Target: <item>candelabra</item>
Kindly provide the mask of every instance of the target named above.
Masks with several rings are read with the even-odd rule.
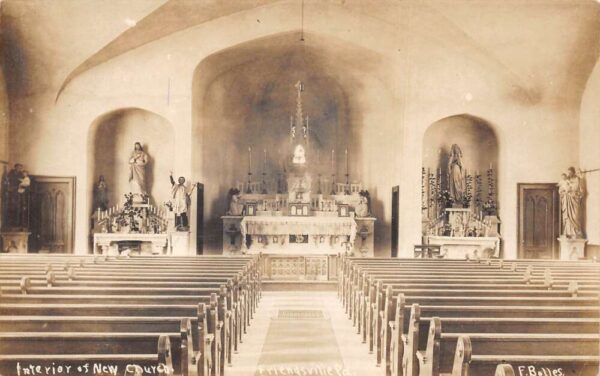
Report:
[[[248,172],[248,180],[247,184],[246,193],[248,194],[252,193],[251,186],[252,177],[252,173],[250,172]]]

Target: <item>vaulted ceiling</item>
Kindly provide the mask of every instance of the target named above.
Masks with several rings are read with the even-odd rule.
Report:
[[[515,75],[521,81],[527,81],[534,94],[537,84],[552,88],[561,99],[567,96],[577,100],[598,57],[600,44],[600,4],[591,1],[529,0],[452,1],[448,0],[387,0],[375,1],[353,0],[327,0],[327,4],[398,28],[400,50],[411,41],[413,36],[424,36],[432,43],[471,54],[478,49],[482,56],[492,57],[493,63]],[[230,1],[208,0],[77,0],[30,1],[6,0],[2,4],[1,22],[4,65],[10,95],[30,95],[41,90],[53,90],[55,96],[78,76],[95,67],[141,46],[214,20],[252,9],[271,6],[278,3],[297,4],[300,13],[302,6],[316,13],[323,2],[313,0],[278,0],[248,0]],[[369,34],[369,30],[364,30],[365,38],[377,38]]]

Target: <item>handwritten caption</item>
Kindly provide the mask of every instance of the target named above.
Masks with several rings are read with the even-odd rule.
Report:
[[[324,364],[308,364],[310,365],[278,366],[258,366],[258,376],[352,376],[349,370],[345,369],[341,364],[330,365]]]
[[[142,375],[173,374],[173,369],[161,363],[154,365],[147,365],[129,364],[124,367],[119,367],[118,365],[99,362],[75,364],[57,364],[53,362],[51,365],[28,364],[17,362],[16,367],[16,376],[53,376],[74,375],[78,376],[83,375]]]
[[[526,366],[517,366],[519,376],[565,376],[562,368],[553,369],[546,367],[537,367],[532,365]]]

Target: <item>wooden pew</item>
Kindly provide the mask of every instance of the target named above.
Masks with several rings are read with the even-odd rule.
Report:
[[[227,324],[227,317],[220,317],[219,313],[224,314],[223,310],[218,301],[216,292],[206,296],[177,295],[68,295],[41,294],[37,295],[29,294],[5,294],[0,297],[0,311],[4,305],[13,303],[20,304],[39,305],[47,311],[50,304],[90,304],[107,305],[119,302],[138,305],[165,305],[169,306],[180,304],[185,304],[197,307],[199,317],[198,321],[200,337],[198,341],[202,345],[207,342],[210,347],[210,360],[206,355],[209,351],[200,347],[200,353],[203,363],[207,368],[210,364],[213,369],[213,374],[219,375],[216,369],[222,369],[226,358],[225,353],[229,347],[229,336],[222,331]]]
[[[455,318],[463,320],[470,318],[497,318],[500,322],[503,318],[538,319],[545,318],[562,320],[562,318],[581,319],[593,327],[587,319],[591,319],[597,322],[600,316],[600,311],[597,306],[592,305],[588,306],[511,306],[509,301],[507,305],[477,306],[460,305],[452,306],[442,306],[430,305],[418,306],[418,313],[423,316],[441,316],[445,318]],[[415,313],[411,311],[412,307],[406,304],[405,296],[399,295],[396,301],[396,306],[391,309],[387,315],[395,319],[388,324],[390,329],[383,340],[386,345],[386,350],[383,355],[386,363],[387,374],[397,375],[402,373],[400,368],[402,364],[404,351],[408,347],[407,343],[411,345],[419,343],[419,326],[414,324],[417,322]]]
[[[438,330],[438,335],[433,343],[428,345],[430,359],[439,361],[440,370],[424,371],[421,375],[425,376],[432,375],[449,374],[453,376],[482,375],[494,375],[498,365],[502,363],[511,364],[520,373],[514,373],[525,375],[532,371],[536,375],[597,376],[600,363],[600,357],[598,353],[598,345],[600,338],[597,334],[571,334],[567,335],[553,334],[481,334],[459,335],[453,334],[445,335]],[[447,353],[446,349],[451,349],[451,354]]]
[[[417,375],[417,370],[423,370],[440,369],[437,365],[431,363],[436,360],[428,355],[425,350],[425,345],[434,343],[435,339],[431,338],[439,328],[443,328],[443,333],[499,333],[576,334],[597,334],[600,330],[600,318],[580,318],[575,315],[567,318],[520,317],[516,312],[514,316],[502,317],[438,317],[437,314],[444,314],[444,311],[429,310],[426,317],[422,316],[419,304],[412,304],[409,321],[405,325],[408,329],[403,345],[403,359],[402,363],[404,375]]]
[[[194,376],[207,374],[208,370],[199,369],[203,366],[201,355],[199,352],[201,347],[207,348],[207,343],[202,347],[198,340],[205,337],[200,331],[203,326],[198,326],[198,321],[204,319],[196,317],[139,316],[10,316],[0,316],[0,333],[37,333],[45,336],[48,331],[53,335],[57,333],[103,333],[104,336],[108,333],[160,333],[167,334],[179,331],[181,346],[177,348],[177,342],[173,340],[172,358],[175,365],[175,373]]]
[[[87,314],[97,314],[99,310],[112,314],[122,314],[123,309],[140,313],[140,303],[144,305],[143,314],[157,313],[157,304],[144,304],[145,303],[160,303],[162,298],[175,296],[167,294],[177,293],[175,300],[161,306],[173,313],[173,309],[182,307],[172,303],[188,303],[187,297],[198,303],[198,296],[191,295],[199,292],[208,293],[216,290],[223,299],[217,300],[211,292],[210,304],[204,303],[207,308],[207,323],[204,327],[215,327],[222,329],[223,324],[219,317],[225,317],[229,314],[227,302],[233,300],[233,292],[227,287],[231,287],[231,279],[222,281],[224,273],[240,280],[240,290],[247,286],[247,291],[260,287],[257,263],[249,266],[242,263],[240,265],[224,264],[222,258],[203,265],[191,265],[188,261],[176,264],[144,260],[138,262],[134,265],[128,260],[121,265],[108,258],[94,258],[92,263],[81,259],[73,263],[68,261],[64,264],[51,264],[41,267],[32,266],[26,261],[8,266],[0,263],[0,272],[10,286],[4,288],[4,294],[0,297],[5,313],[14,314],[18,312],[31,314],[31,309],[37,309],[41,313],[47,313],[65,308],[64,304],[46,304],[49,302],[63,300],[89,304],[77,304],[78,309],[88,309]],[[52,287],[43,287],[43,282],[35,277],[24,283],[19,283],[20,292],[30,293],[26,297],[28,304],[10,303],[14,301],[25,301],[22,296],[17,296],[17,290],[13,288],[16,284],[10,279],[13,275],[24,271],[32,272],[34,276],[46,277]],[[221,336],[217,330],[211,343],[215,348],[214,355],[219,351],[222,356],[211,356],[213,374],[223,374],[225,352],[218,343],[219,336],[225,343],[225,330],[220,330]],[[251,312],[256,308],[255,299],[243,319],[245,324],[251,318]],[[168,287],[168,281],[172,281],[175,276],[180,278],[176,287]],[[117,280],[129,277],[133,273],[137,278],[127,280],[129,284]],[[115,301],[127,301],[136,305],[111,304]],[[192,285],[186,279],[196,278],[197,283]],[[84,282],[73,280],[78,278],[87,279],[89,285]],[[138,275],[143,275],[147,278],[140,282]],[[73,305],[67,305],[72,315]],[[149,291],[148,284],[152,285],[153,292]],[[56,274],[48,272],[56,269]],[[101,283],[96,278],[104,278]],[[220,282],[228,282],[226,287]],[[65,294],[56,296],[56,292]],[[256,291],[254,298],[259,297]],[[190,263],[195,264],[196,258]]]
[[[7,375],[24,374],[23,368],[28,368],[33,375],[37,370],[50,374],[60,371],[75,374],[89,374],[108,375],[113,367],[117,367],[120,373],[134,375],[136,368],[141,367],[154,372],[160,376],[174,375],[170,338],[177,339],[177,334],[167,335],[158,335],[150,333],[128,333],[117,335],[113,333],[108,337],[99,333],[78,333],[49,335],[49,333],[0,333],[0,374]],[[36,352],[41,345],[45,348],[45,353]]]

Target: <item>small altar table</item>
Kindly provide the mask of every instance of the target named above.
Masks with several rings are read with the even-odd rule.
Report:
[[[109,255],[110,254],[118,254],[118,249],[116,252],[112,244],[120,242],[128,242],[133,241],[148,242],[152,243],[152,250],[153,254],[168,254],[169,237],[168,233],[160,234],[110,233],[94,233],[94,242],[93,249],[95,254]]]
[[[242,249],[250,253],[266,253],[279,254],[293,251],[305,254],[336,254],[353,248],[357,230],[357,224],[353,217],[322,217],[310,216],[306,217],[294,216],[244,216],[240,223],[240,229],[241,239],[250,241],[242,241]]]
[[[464,259],[468,257],[473,259],[478,258],[498,258],[500,255],[500,237],[461,237],[439,236],[424,236],[424,244],[441,246],[440,257],[452,259]]]

